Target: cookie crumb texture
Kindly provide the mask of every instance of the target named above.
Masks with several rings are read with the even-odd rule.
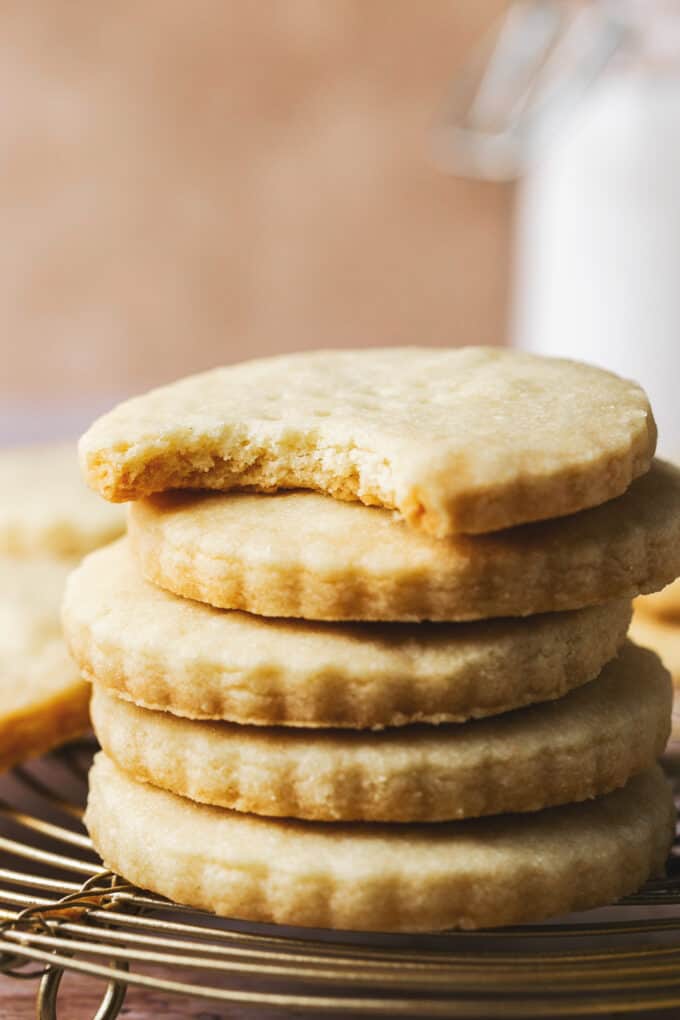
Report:
[[[650,465],[656,442],[656,429],[647,398],[639,386],[591,366],[500,349],[471,347],[458,349],[407,348],[310,352],[242,363],[194,376],[125,402],[96,422],[80,441],[81,460],[88,483],[111,501],[133,500],[172,488],[249,489],[269,493],[281,488],[309,488],[345,500],[398,510],[410,525],[438,538],[457,532],[481,533],[570,513],[616,498]]]
[[[92,769],[85,824],[106,866],[138,885],[180,902],[232,918],[324,928],[403,932],[500,926],[538,921],[569,911],[602,906],[636,890],[650,877],[662,874],[674,833],[675,813],[670,787],[658,766],[637,776],[622,789],[585,803],[554,808],[533,814],[424,825],[332,824],[271,820],[200,805],[130,779],[100,753]]]

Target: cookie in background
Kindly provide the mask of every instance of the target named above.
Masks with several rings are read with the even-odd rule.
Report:
[[[95,496],[81,480],[75,443],[64,442],[59,444],[24,446],[0,450],[0,554],[15,557],[49,556],[64,560],[80,559],[87,553],[119,536],[124,531],[124,518],[120,509]]]
[[[651,594],[637,600],[635,607],[638,614],[648,620],[669,623],[680,627],[680,578],[665,587],[660,591]]]
[[[635,599],[634,614],[630,632],[632,638],[639,644],[656,652],[672,675],[675,692],[673,719],[673,737],[680,740],[680,580],[676,580],[661,591]]]
[[[118,536],[124,530],[123,512],[90,493],[80,479],[74,444],[14,448],[0,451],[0,738],[0,769],[5,769],[78,736],[89,729],[89,686],[83,682],[64,645],[60,619],[60,606],[67,575],[84,554]]]

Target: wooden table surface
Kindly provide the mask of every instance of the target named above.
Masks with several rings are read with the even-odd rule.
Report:
[[[165,1020],[216,1020],[226,1018],[233,1020],[260,1020],[261,1014],[232,1007],[179,997],[142,989],[129,989],[121,1015],[121,1020],[149,1020],[152,1016]],[[59,1020],[92,1020],[101,998],[103,986],[97,981],[78,975],[65,976],[59,1000]],[[0,1017],[4,1020],[35,1020],[37,982],[15,980],[0,976]]]

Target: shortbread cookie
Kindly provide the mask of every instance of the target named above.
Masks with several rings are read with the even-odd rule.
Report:
[[[630,780],[624,788],[594,800],[529,814],[420,825],[336,824],[268,819],[201,805],[134,780],[99,754],[90,774],[90,791],[85,823],[106,866],[138,885],[185,904],[252,921],[358,930],[411,931],[498,926],[541,920],[564,912],[605,905],[640,887],[647,878],[661,874],[674,834],[675,812],[670,788],[658,765]]]
[[[630,618],[630,603],[620,601],[572,613],[545,615],[526,620],[502,620],[464,624],[316,624],[300,621],[262,619],[245,613],[216,610],[203,604],[178,598],[141,579],[124,540],[89,556],[68,580],[63,612],[64,626],[69,646],[84,675],[110,690],[147,707],[196,718],[227,719],[241,723],[365,727],[391,726],[418,721],[440,722],[494,714],[524,705],[557,697],[595,677],[623,643]]]
[[[636,612],[654,620],[673,622],[680,628],[680,578],[660,591],[650,595],[643,596],[636,601]]]
[[[464,620],[568,610],[659,589],[680,574],[680,470],[657,460],[651,470],[619,499],[570,517],[532,524],[491,535],[436,540],[413,531],[386,511],[301,492],[272,495],[168,493],[132,504],[129,515],[130,540],[144,574],[150,580],[175,593],[225,608],[240,609],[266,616],[284,616],[334,620]]]
[[[654,650],[660,657],[666,667],[670,672],[676,686],[680,688],[680,623],[675,623],[653,619],[640,613],[636,610],[630,630],[631,635],[641,646]]]
[[[655,449],[656,429],[646,396],[639,386],[594,367],[499,349],[470,347],[456,350],[411,348],[311,352],[248,362],[191,377],[122,404],[96,422],[81,440],[81,460],[89,483],[111,501],[132,500],[171,488],[250,489],[267,492],[282,488],[310,488],[336,497],[399,510],[410,524],[438,538],[457,532],[486,532],[525,522],[567,514],[602,503],[623,493],[633,479],[647,470]]]
[[[671,678],[653,653],[628,644],[599,678],[561,699],[481,721],[455,725],[406,727],[376,733],[356,731],[276,729],[194,721],[137,707],[95,686],[91,709],[94,730],[105,752],[121,768],[140,780],[203,803],[259,814],[327,821],[437,821],[511,812],[535,811],[544,807],[588,799],[624,785],[631,776],[655,764],[669,738],[672,695]]]
[[[89,686],[80,679],[75,665],[69,657],[61,632],[59,610],[65,580],[70,568],[69,564],[48,558],[27,560],[0,558],[0,731],[0,770],[83,734],[89,727]]]
[[[80,476],[75,443],[0,450],[0,553],[15,556],[47,555],[65,558],[76,558],[119,536],[124,531],[124,516],[120,509],[112,506],[88,490]]]

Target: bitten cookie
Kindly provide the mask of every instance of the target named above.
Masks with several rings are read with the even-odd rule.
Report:
[[[528,814],[425,825],[334,824],[267,819],[198,804],[131,779],[100,753],[90,774],[90,791],[85,823],[105,865],[135,884],[188,905],[254,921],[341,929],[403,931],[488,927],[538,921],[564,912],[605,905],[640,887],[647,878],[661,873],[674,835],[675,811],[670,788],[658,765],[632,779],[624,788],[591,801]]]
[[[630,619],[630,602],[618,601],[576,612],[463,624],[323,624],[280,619],[268,620],[244,613],[224,611],[177,597],[143,580],[124,540],[89,556],[68,579],[62,618],[68,643],[84,675],[107,689],[148,708],[167,710],[189,717],[226,719],[242,723],[308,726],[381,727],[421,721],[440,722],[492,715],[520,706],[557,697],[595,677],[622,645]]]
[[[670,678],[654,654],[627,644],[617,659],[607,665],[599,678],[560,699],[486,720],[455,725],[406,727],[374,733],[352,731],[257,728],[189,720],[137,707],[95,686],[91,710],[95,732],[107,756],[136,779],[200,802],[256,814],[320,820],[409,822],[436,821],[538,809],[588,799],[624,785],[631,776],[653,765],[663,751],[670,732],[672,692]]]
[[[132,504],[129,514],[129,539],[145,577],[177,594],[222,607],[265,615],[334,620],[464,620],[568,610],[657,590],[680,574],[680,470],[657,460],[651,470],[618,499],[579,514],[488,535],[437,540],[418,533],[386,511],[301,492],[271,495],[169,493]]]
[[[310,352],[248,362],[191,377],[122,404],[96,422],[80,441],[81,459],[88,482],[109,500],[132,500],[171,488],[252,489],[268,492],[281,488],[310,488],[340,499],[398,509],[410,525],[437,538],[456,532],[485,532],[582,510],[618,496],[650,465],[657,433],[647,398],[639,386],[592,366],[499,349],[470,347],[461,349],[407,348]]]
[[[59,616],[59,607],[70,564],[51,559],[18,560],[0,557],[0,738],[0,769],[5,769],[29,757],[40,754],[85,732],[89,727],[89,685],[80,680],[77,668],[69,656],[62,637]]]
[[[80,475],[75,444],[65,444],[4,449],[0,451],[0,555],[22,556],[47,555],[69,559],[78,557],[119,536],[124,531],[124,515],[120,509],[95,496],[84,484]]]

